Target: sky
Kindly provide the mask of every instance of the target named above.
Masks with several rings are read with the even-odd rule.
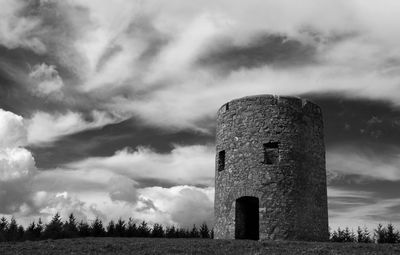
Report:
[[[170,225],[189,226],[206,222],[212,225],[213,217],[215,138],[215,121],[217,108],[231,99],[256,94],[270,94],[300,96],[315,102],[322,107],[324,119],[328,184],[329,221],[331,228],[364,226],[375,227],[379,222],[400,224],[400,22],[400,2],[396,0],[313,0],[293,1],[251,0],[245,1],[219,0],[190,1],[180,0],[112,0],[25,0],[0,0],[0,215],[15,216],[23,225],[40,218],[47,220],[58,211],[64,218],[72,212],[80,219],[90,221],[97,217],[105,221],[122,217]]]

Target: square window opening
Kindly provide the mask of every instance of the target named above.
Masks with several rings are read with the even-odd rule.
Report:
[[[269,142],[264,144],[263,143],[264,155],[264,159],[263,163],[269,165],[277,164],[279,160],[279,142]]]

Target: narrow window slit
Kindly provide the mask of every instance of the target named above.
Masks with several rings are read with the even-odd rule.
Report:
[[[225,150],[223,150],[219,152],[218,155],[218,171],[223,171],[225,168]]]

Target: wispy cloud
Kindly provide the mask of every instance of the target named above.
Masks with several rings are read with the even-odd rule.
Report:
[[[361,178],[370,179],[397,181],[400,180],[400,150],[397,148],[385,151],[391,151],[391,154],[378,154],[371,150],[364,148],[343,145],[330,149],[327,154],[327,170],[338,173],[339,175],[350,175],[352,174],[357,175]]]
[[[69,171],[83,171],[87,172],[110,171],[130,178],[143,185],[146,181],[155,182],[169,186],[172,185],[195,185],[212,186],[214,182],[214,149],[210,146],[194,145],[192,146],[176,146],[169,154],[160,154],[148,148],[140,147],[136,150],[125,149],[116,152],[113,156],[107,157],[96,157],[90,158],[77,162],[66,164],[65,169]]]
[[[115,123],[124,120],[116,116],[113,116],[105,112],[94,111],[86,118],[82,113],[68,111],[64,114],[61,113],[51,114],[44,112],[36,112],[27,122],[28,143],[31,145],[41,146],[50,144],[63,136],[79,132],[88,129],[98,128],[111,123]]]

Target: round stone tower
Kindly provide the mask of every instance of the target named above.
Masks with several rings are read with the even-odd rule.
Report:
[[[325,155],[322,114],[320,107],[313,103],[299,98],[267,95],[260,95],[235,99],[225,104],[219,109],[217,117],[216,144],[215,201],[215,222],[214,231],[216,239],[267,239],[324,241],[328,240],[328,221]]]

